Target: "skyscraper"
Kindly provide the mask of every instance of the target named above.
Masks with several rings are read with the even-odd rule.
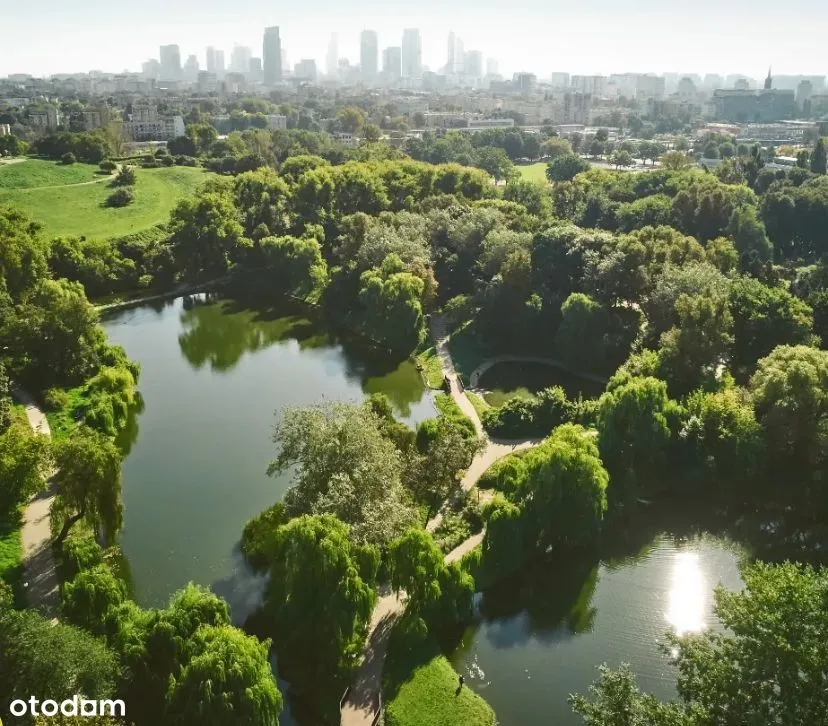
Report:
[[[199,70],[199,65],[195,55],[189,55],[184,65],[183,72],[184,78],[189,82],[195,82],[197,78]]]
[[[449,75],[455,73],[456,45],[455,35],[453,31],[448,33],[447,58],[446,71]]]
[[[360,37],[360,63],[361,75],[364,82],[371,83],[376,80],[378,65],[378,41],[376,31],[370,30],[363,30]]]
[[[218,78],[222,78],[225,73],[225,58],[224,51],[216,49],[214,52],[215,62],[215,72]]]
[[[336,33],[332,33],[329,43],[326,58],[326,72],[328,76],[335,77],[338,75],[338,64],[339,60],[338,55],[338,38]]]
[[[282,52],[281,43],[278,26],[273,26],[265,29],[263,47],[263,73],[265,85],[273,85],[279,83],[282,79]]]
[[[206,71],[209,73],[215,73],[216,69],[215,50],[213,46],[207,46],[205,55],[206,67]]]
[[[401,69],[403,78],[418,81],[422,78],[422,55],[421,38],[419,29],[415,29],[410,28],[404,30],[403,34],[401,52]]]
[[[462,74],[466,72],[465,67],[465,52],[464,43],[461,38],[457,37],[455,44],[455,60],[453,72],[457,74]]]
[[[250,64],[250,60],[252,56],[252,52],[249,47],[236,45],[233,49],[231,56],[230,70],[234,72],[245,73],[249,72]]]
[[[473,79],[478,79],[483,77],[483,54],[479,51],[471,50],[465,53],[464,68],[465,75]]]
[[[399,83],[401,76],[401,47],[387,47],[383,52],[383,74],[385,83],[391,86],[395,86]]]
[[[161,80],[178,80],[181,76],[181,63],[180,50],[178,45],[173,44],[160,46],[159,56],[161,75]]]

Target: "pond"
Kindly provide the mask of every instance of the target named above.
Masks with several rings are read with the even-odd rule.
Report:
[[[536,362],[500,362],[495,364],[480,376],[478,387],[485,391],[484,398],[492,406],[500,406],[512,397],[533,398],[536,393],[548,387],[561,386],[569,398],[576,399],[580,396],[587,398],[597,397],[604,390],[604,384],[591,379],[582,377],[557,366]]]
[[[675,670],[658,647],[668,628],[690,633],[715,624],[712,609],[714,588],[718,583],[737,591],[742,585],[738,569],[739,553],[729,542],[703,535],[684,540],[661,532],[636,555],[590,563],[568,562],[539,564],[480,596],[478,622],[467,629],[453,658],[456,669],[465,676],[466,683],[481,694],[495,710],[501,726],[582,725],[582,719],[572,713],[567,701],[569,693],[585,693],[597,676],[597,666],[604,662],[613,667],[628,662],[638,677],[639,687],[661,698],[675,698]]]
[[[360,347],[331,335],[323,325],[299,314],[254,311],[200,295],[117,312],[103,321],[110,340],[123,346],[130,357],[142,365],[139,386],[145,405],[128,432],[128,452],[122,467],[124,522],[121,544],[130,569],[135,599],[143,606],[163,606],[173,592],[191,581],[211,587],[232,604],[234,620],[239,622],[258,604],[261,582],[248,573],[236,549],[245,522],[281,498],[289,484],[290,472],[272,479],[264,473],[277,451],[271,439],[278,409],[316,403],[322,400],[357,401],[376,391],[387,394],[398,416],[412,425],[437,413],[413,362],[393,363],[373,357]]]

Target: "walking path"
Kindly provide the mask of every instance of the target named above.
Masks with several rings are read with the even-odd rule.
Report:
[[[381,710],[381,687],[383,666],[390,635],[397,618],[404,612],[405,602],[393,593],[380,597],[373,612],[365,647],[363,660],[352,685],[341,705],[341,726],[373,726]],[[450,355],[446,325],[440,316],[433,316],[431,324],[431,332],[444,374],[449,380],[451,396],[463,412],[474,424],[478,437],[486,442],[485,447],[476,455],[461,481],[461,487],[465,491],[472,489],[484,472],[499,459],[518,450],[528,448],[537,444],[538,440],[514,441],[492,441],[486,435],[476,411],[462,389]],[[482,542],[486,531],[481,531],[466,540],[445,556],[446,563],[456,562]],[[444,512],[440,511],[426,524],[426,531],[433,532],[442,520]]]
[[[50,510],[55,497],[51,486],[31,499],[24,512],[21,536],[26,596],[31,607],[41,610],[44,614],[53,616],[57,613],[59,604],[58,591],[58,579],[52,547],[50,523]],[[24,405],[27,418],[34,432],[41,435],[51,436],[49,425],[45,415],[30,396],[20,389],[15,389],[14,396]]]

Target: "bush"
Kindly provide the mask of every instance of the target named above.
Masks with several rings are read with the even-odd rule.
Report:
[[[44,403],[47,409],[51,411],[57,411],[63,409],[68,405],[69,399],[68,393],[64,390],[59,388],[50,388],[45,393],[43,397]]]
[[[70,152],[65,152],[61,157],[61,163],[65,165],[71,165],[76,163],[77,159],[74,153]]]
[[[114,179],[113,184],[117,186],[133,186],[136,182],[136,174],[134,169],[130,166],[123,166]]]
[[[148,169],[149,168],[160,168],[162,165],[156,160],[151,157],[149,157],[141,162],[142,168]]]
[[[484,412],[482,422],[484,427],[490,434],[504,438],[521,438],[529,436],[546,436],[556,427],[575,420],[578,413],[578,404],[568,400],[560,385],[542,390],[533,401],[516,397],[511,399],[501,406]]]
[[[125,188],[121,188],[109,195],[106,200],[105,205],[109,207],[124,207],[134,201],[134,193],[130,190]]]
[[[199,160],[192,156],[182,155],[178,155],[175,159],[176,165],[182,166],[195,167],[199,166]]]
[[[117,164],[113,161],[109,159],[105,159],[105,160],[99,163],[100,170],[109,173],[113,172],[117,168]]]

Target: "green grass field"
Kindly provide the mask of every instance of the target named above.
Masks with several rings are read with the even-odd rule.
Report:
[[[547,182],[546,172],[547,166],[547,162],[538,162],[530,165],[519,165],[515,167],[520,174],[522,179],[527,181],[542,182]]]
[[[136,169],[135,201],[125,208],[104,208],[103,203],[112,191],[108,181],[98,183],[45,189],[31,188],[7,188],[0,183],[0,204],[7,204],[20,209],[42,225],[44,233],[47,237],[63,236],[85,236],[89,238],[110,238],[138,232],[166,221],[172,208],[182,199],[191,195],[204,183],[210,173],[199,168],[187,167],[165,167],[156,169]],[[0,167],[0,177],[15,167],[25,167],[34,160],[28,160],[19,164]]]
[[[490,706],[478,695],[466,686],[458,689],[459,682],[457,673],[442,653],[433,637],[422,638],[405,630],[405,619],[396,626],[391,638],[383,675],[383,692],[386,698],[385,709],[385,726],[494,726],[495,716]]]
[[[95,173],[99,171],[98,166],[78,163],[66,165],[51,160],[33,159],[0,164],[0,190],[24,189],[82,183],[101,179],[102,175]]]

